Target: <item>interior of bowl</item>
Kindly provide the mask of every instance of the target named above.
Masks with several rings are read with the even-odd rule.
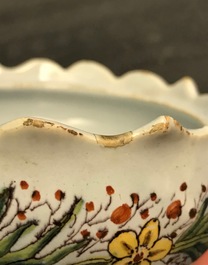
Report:
[[[0,90],[0,124],[8,122],[17,118],[26,117],[37,117],[57,121],[87,132],[105,135],[114,135],[137,129],[141,127],[162,115],[167,115],[173,117],[185,127],[189,129],[201,128],[203,124],[199,119],[184,112],[165,105],[136,99],[89,93],[78,93],[74,91],[63,90],[61,92],[57,90],[25,89],[16,89],[14,90]]]

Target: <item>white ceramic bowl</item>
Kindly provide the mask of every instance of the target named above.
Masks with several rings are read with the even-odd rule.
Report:
[[[208,95],[199,95],[193,80],[187,77],[171,85],[166,83],[161,77],[147,71],[134,71],[119,77],[114,76],[109,70],[95,62],[79,62],[66,69],[48,60],[36,59],[14,68],[0,67],[0,159],[1,181],[0,206],[0,265],[13,264],[19,265],[50,264],[77,264],[84,265],[95,264],[124,265],[128,264],[151,265],[187,265],[200,256],[208,247],[208,215],[207,210],[208,158]]]

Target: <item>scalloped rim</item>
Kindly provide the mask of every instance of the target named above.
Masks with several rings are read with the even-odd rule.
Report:
[[[163,78],[156,74],[148,71],[136,70],[128,72],[121,76],[116,76],[106,67],[94,61],[79,61],[66,68],[62,67],[53,61],[39,58],[40,59],[32,59],[14,67],[6,67],[0,64],[0,89],[33,89],[37,88],[48,89],[57,89],[57,85],[61,90],[70,89],[81,93],[85,91],[92,93],[107,94],[118,97],[130,97],[158,103],[164,104],[187,113],[195,117],[205,125],[208,124],[208,94],[199,94],[196,84],[190,77],[185,77],[178,81],[172,84],[168,84]],[[203,132],[207,133],[207,128],[205,127]],[[155,124],[159,122],[156,120],[151,123]],[[132,134],[138,134],[139,129]],[[163,121],[167,118],[162,117]],[[14,122],[8,124],[12,125]],[[6,127],[2,125],[1,128]],[[198,130],[192,130],[193,132]]]

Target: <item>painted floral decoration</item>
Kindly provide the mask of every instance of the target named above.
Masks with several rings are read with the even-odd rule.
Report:
[[[86,201],[82,198],[74,197],[67,210],[57,217],[55,213],[62,212],[62,203],[68,199],[66,193],[60,189],[55,189],[52,195],[56,202],[55,207],[48,200],[44,200],[43,194],[37,187],[31,188],[31,183],[21,179],[18,186],[16,182],[11,182],[9,186],[0,189],[0,265],[50,265],[54,264],[81,265],[151,265],[155,264],[174,265],[189,265],[203,254],[208,248],[208,186],[199,184],[199,196],[193,199],[193,203],[188,210],[184,210],[187,200],[186,191],[188,187],[187,183],[183,182],[178,189],[179,194],[185,195],[183,201],[175,192],[166,203],[166,207],[162,207],[160,195],[152,192],[144,200],[139,193],[130,193],[131,204],[124,201],[121,205],[114,208],[113,202],[116,191],[111,185],[106,187],[107,201],[99,206],[91,200]],[[37,215],[30,216],[30,213],[39,209],[44,206],[49,212],[48,221],[43,228]],[[15,248],[20,240],[24,241],[24,237],[30,235],[34,240],[28,240],[26,244],[19,248]],[[29,202],[23,207],[19,199],[18,189]],[[152,214],[151,210],[156,205],[161,209],[158,215]],[[61,243],[53,244],[58,236],[60,238],[64,235],[65,240]],[[184,213],[188,216],[185,220],[179,223],[181,217]],[[113,228],[113,234],[110,229],[109,222]],[[130,225],[133,220],[134,226]]]
[[[166,237],[159,238],[160,227],[158,219],[151,219],[142,229],[138,236],[134,231],[125,231],[118,234],[109,244],[109,251],[111,255],[117,259],[113,264],[120,265],[136,264],[139,265],[150,265],[152,261],[156,261],[161,260],[169,253],[172,247],[172,240]]]

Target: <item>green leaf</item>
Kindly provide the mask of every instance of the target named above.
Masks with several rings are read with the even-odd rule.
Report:
[[[193,261],[197,260],[198,258],[202,256],[202,254],[206,251],[208,246],[206,245],[208,244],[201,244],[200,242],[198,243],[192,247],[191,247],[187,249],[186,249],[184,253],[185,253],[190,256],[190,257],[192,260]]]
[[[13,245],[14,245],[27,229],[32,228],[34,229],[36,226],[35,227],[34,222],[29,222],[25,224],[21,226],[20,226],[14,231],[10,233],[3,237],[0,241],[0,257],[1,257],[8,253]]]
[[[199,258],[202,254],[202,253],[198,251],[196,247],[192,247],[188,249],[183,253],[186,254],[191,258],[192,262],[193,262]]]
[[[36,254],[42,250],[45,246],[49,244],[49,243],[62,229],[65,225],[70,223],[74,221],[75,217],[79,212],[82,209],[83,201],[82,199],[76,199],[74,204],[72,208],[69,212],[65,214],[63,218],[52,228],[43,235],[41,235],[39,239],[33,243],[20,250],[8,253],[3,257],[0,260],[0,265],[4,265],[11,264],[14,262],[28,260],[35,257]]]
[[[2,220],[4,217],[11,203],[13,196],[12,197],[14,190],[13,186],[8,188],[4,188],[0,194],[0,222],[2,222]]]
[[[85,239],[81,241],[76,243],[69,244],[55,250],[54,252],[39,259],[35,259],[35,258],[24,261],[24,265],[40,265],[42,264],[47,265],[51,265],[55,264],[71,253],[80,249],[81,248],[83,248],[87,243],[88,245],[89,240]],[[18,261],[20,262],[14,262],[15,265],[22,265],[22,261]],[[12,262],[11,264],[13,264]]]
[[[189,236],[187,236],[186,239],[191,238],[192,235],[193,236],[198,235],[206,233],[208,233],[208,214],[206,214],[201,220],[198,225],[194,230],[191,236],[187,237]]]

